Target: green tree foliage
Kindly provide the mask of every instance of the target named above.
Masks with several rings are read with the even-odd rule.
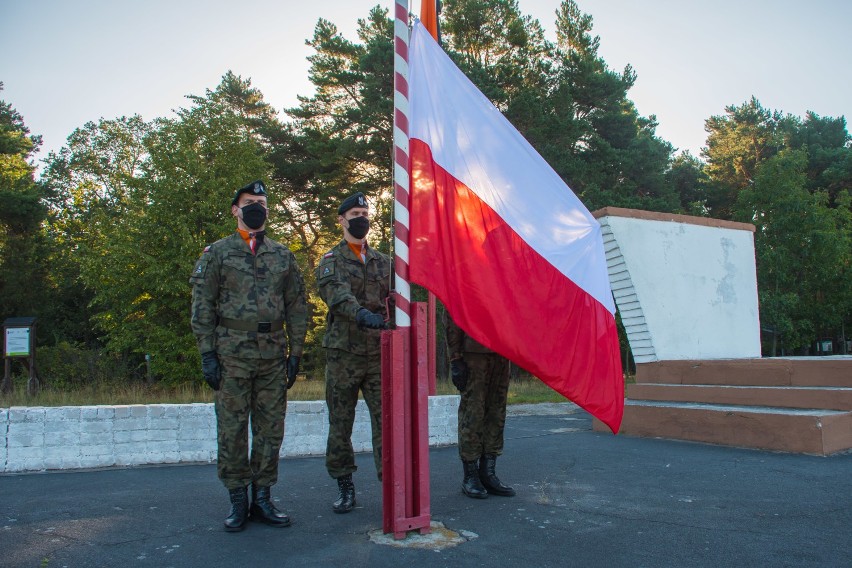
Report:
[[[762,321],[772,336],[767,352],[777,354],[779,340],[783,340],[785,349],[806,349],[817,338],[845,339],[848,335],[852,302],[850,298],[849,273],[852,236],[850,225],[850,190],[852,186],[852,149],[844,118],[827,118],[808,112],[804,119],[766,109],[754,97],[741,105],[726,107],[724,116],[713,116],[704,123],[709,134],[703,154],[707,161],[704,171],[707,176],[706,206],[712,216],[726,219],[734,218],[755,223],[758,229],[755,239]]]
[[[290,145],[289,161],[276,160],[277,175],[291,182],[291,187],[300,191],[311,205],[315,233],[324,232],[332,234],[333,241],[340,237],[340,231],[336,224],[336,207],[344,197],[357,191],[365,193],[379,210],[372,236],[376,244],[390,242],[390,227],[392,159],[393,22],[387,18],[387,10],[377,7],[371,10],[369,17],[358,21],[358,43],[345,39],[331,22],[321,19],[316,26],[313,38],[306,43],[316,51],[308,58],[311,64],[309,76],[317,91],[310,97],[299,97],[300,105],[286,112],[295,120],[285,136]]]
[[[666,173],[667,180],[680,200],[680,209],[687,214],[698,216],[707,216],[707,204],[706,189],[710,180],[704,170],[704,164],[697,158],[687,151],[679,154],[673,159],[670,167]]]
[[[442,27],[447,52],[486,95],[509,118],[591,208],[613,205],[670,211],[682,211],[681,201],[668,175],[672,146],[655,136],[655,118],[641,118],[626,95],[636,78],[629,65],[621,74],[611,71],[598,53],[599,38],[591,35],[592,19],[580,11],[574,1],[564,1],[557,15],[558,46],[546,41],[540,23],[520,12],[517,0],[449,0],[443,4]],[[316,213],[312,224],[297,223],[303,230],[303,244],[309,248],[321,232],[335,233],[333,206],[348,192],[363,191],[379,205],[381,213],[377,242],[388,243],[391,204],[392,84],[392,23],[384,9],[374,8],[366,20],[359,20],[358,44],[341,36],[332,22],[320,20],[308,45],[314,48],[309,75],[317,90],[312,97],[301,97],[299,107],[287,111],[294,121],[280,132],[278,150],[274,150],[275,177],[301,198],[303,220]]]
[[[705,123],[705,129],[708,133],[707,146],[702,153],[706,160],[705,171],[711,180],[707,203],[711,216],[730,220],[738,193],[753,183],[757,168],[761,162],[774,156],[785,146],[785,128],[789,122],[781,113],[763,108],[757,99],[753,98],[739,107],[733,105],[726,107],[724,115],[710,117]]]
[[[30,161],[41,143],[40,137],[31,135],[21,115],[7,102],[0,100],[0,299],[0,322],[8,317],[29,316],[41,317],[43,313],[44,284],[47,270],[44,261],[46,246],[41,231],[41,223],[47,211],[43,203],[44,189],[34,180],[35,168]],[[4,87],[0,81],[0,92]]]
[[[357,40],[345,39],[331,22],[321,18],[307,44],[315,50],[309,58],[314,95],[302,96],[283,122],[250,82],[229,71],[215,89],[194,97],[171,118],[147,122],[138,116],[90,122],[72,133],[63,149],[47,158],[39,184],[29,161],[39,144],[12,107],[0,101],[0,285],[6,312],[38,309],[60,354],[84,347],[100,348],[138,373],[147,353],[155,376],[177,381],[198,379],[198,357],[188,321],[190,294],[188,276],[203,247],[235,230],[229,206],[235,189],[258,177],[268,182],[271,236],[290,245],[303,269],[314,309],[314,325],[309,331],[303,368],[314,375],[323,365],[318,351],[325,305],[316,297],[313,273],[321,255],[341,237],[335,211],[342,197],[362,190],[377,208],[371,243],[387,251],[391,240],[392,178],[393,25],[386,10],[376,6],[358,25]],[[557,42],[546,41],[540,23],[521,13],[517,0],[445,0],[442,21],[446,51],[546,159],[590,209],[617,206],[715,216],[755,222],[762,318],[787,350],[803,346],[820,334],[835,335],[849,324],[852,302],[850,285],[852,158],[845,120],[808,114],[803,120],[764,109],[756,99],[707,120],[706,165],[686,152],[673,158],[671,145],[657,137],[655,117],[641,117],[627,96],[637,77],[631,66],[613,72],[598,53],[600,38],[592,34],[593,20],[572,0],[564,0],[555,14]],[[11,270],[23,263],[29,273]]]
[[[788,351],[806,347],[818,337],[835,333],[851,313],[849,283],[852,276],[852,215],[849,193],[844,194],[839,207],[830,207],[828,192],[821,190],[812,193],[807,190],[808,156],[804,150],[784,150],[761,162],[755,170],[754,183],[739,193],[734,208],[737,219],[754,223],[756,227],[755,240],[757,255],[761,321],[771,336],[768,355],[777,355],[779,337]]]
[[[591,210],[610,205],[666,211],[680,211],[680,199],[667,175],[673,147],[655,136],[656,120],[639,116],[627,93],[637,79],[630,65],[620,73],[610,70],[598,53],[600,39],[592,34],[592,17],[582,12],[573,0],[563,1],[556,13],[557,45],[545,40],[539,22],[521,14],[517,0],[448,0],[444,5],[446,49],[463,70],[534,146]]]
[[[235,189],[256,178],[267,179],[269,170],[260,136],[256,133],[262,123],[274,116],[250,86],[229,72],[215,91],[208,91],[205,97],[190,97],[191,107],[178,110],[176,119],[160,119],[148,124],[136,117],[90,123],[71,135],[68,146],[50,160],[46,177],[55,194],[50,227],[57,246],[58,261],[62,261],[77,287],[89,292],[90,321],[109,352],[133,354],[141,366],[143,355],[150,354],[153,374],[178,382],[197,375],[197,352],[188,322],[189,294],[188,276],[203,247],[235,230],[229,206]],[[274,191],[270,203],[276,206]]]
[[[368,197],[374,210],[370,243],[388,253],[391,240],[392,183],[393,75],[393,21],[388,18],[386,9],[376,7],[371,10],[367,18],[358,20],[357,43],[343,37],[332,22],[322,19],[318,21],[312,38],[306,42],[315,51],[308,59],[310,63],[309,76],[316,89],[313,96],[299,96],[299,106],[286,111],[291,120],[276,133],[269,159],[273,166],[273,177],[283,188],[287,196],[282,217],[290,226],[291,241],[302,264],[313,311],[313,325],[309,327],[303,366],[308,372],[320,370],[322,363],[318,347],[325,329],[324,319],[326,308],[316,292],[314,272],[321,255],[331,248],[342,236],[336,211],[341,199],[359,190]]]
[[[522,120],[546,91],[546,81],[551,65],[552,45],[545,41],[541,24],[528,16],[523,16],[514,0],[452,0],[444,3],[442,32],[446,50],[459,66],[490,100],[514,122]]]
[[[845,118],[820,117],[816,113],[808,112],[802,122],[795,121],[797,127],[791,132],[789,148],[806,150],[808,155],[807,180],[807,187],[810,191],[825,190],[829,196],[829,202],[833,207],[840,205],[840,200],[852,190],[852,151]]]
[[[253,135],[248,116],[228,98],[220,96],[227,83],[228,76],[220,87],[203,99],[194,98],[191,108],[178,110],[178,119],[157,121],[156,128],[145,140],[149,156],[136,204],[140,209],[130,217],[111,247],[111,267],[123,283],[108,290],[100,288],[109,318],[99,320],[108,331],[111,349],[150,353],[153,372],[173,380],[184,380],[197,374],[198,367],[195,341],[188,324],[189,292],[188,279],[195,261],[206,245],[233,232],[236,224],[229,210],[235,189],[254,179],[268,179],[268,166],[263,158],[263,149]],[[273,207],[277,197],[271,195]]]
[[[585,196],[593,208],[610,205],[632,207],[662,211],[677,211],[679,204],[678,199],[665,176],[673,149],[670,144],[656,137],[656,119],[653,115],[647,118],[640,117],[627,93],[636,81],[636,74],[629,64],[621,73],[612,72],[598,54],[599,38],[592,35],[592,17],[581,13],[574,0],[565,0],[557,11],[557,31],[560,62],[562,70],[559,91],[562,95],[562,104],[569,104],[580,126],[580,135],[574,145],[582,166],[577,168],[582,172],[575,183],[581,196]]]
[[[91,347],[101,346],[98,330],[93,327],[93,320],[99,312],[99,291],[102,285],[121,285],[111,273],[104,271],[104,262],[111,254],[113,240],[126,220],[136,214],[133,202],[142,174],[142,167],[147,156],[142,140],[151,128],[138,116],[87,123],[69,136],[66,147],[48,157],[42,179],[50,190],[49,209],[46,231],[51,243],[49,259],[51,270],[52,302],[56,311],[52,325],[58,332],[56,338]]]
[[[88,123],[70,136],[67,147],[48,159],[45,178],[52,191],[48,231],[53,247],[51,262],[57,269],[56,294],[62,306],[78,306],[75,321],[89,329],[66,327],[74,340],[138,358],[149,353],[155,375],[178,380],[195,375],[197,360],[186,319],[189,293],[186,277],[203,246],[234,230],[228,207],[231,192],[249,179],[264,178],[270,185],[270,225],[276,237],[290,244],[302,264],[310,291],[314,289],[313,271],[321,254],[340,238],[335,209],[342,197],[363,190],[378,210],[371,241],[386,251],[391,240],[393,25],[386,10],[376,7],[358,25],[357,42],[344,38],[330,21],[320,19],[311,38],[310,76],[316,93],[299,98],[299,107],[287,110],[288,122],[281,122],[251,83],[229,71],[215,90],[189,97],[190,107],[178,110],[176,118],[144,122],[139,116]],[[591,18],[581,13],[573,2],[565,2],[558,16],[559,45],[546,42],[540,24],[519,12],[517,2],[508,0],[448,1],[444,16],[450,54],[591,206],[614,205],[677,209],[680,201],[672,196],[673,183],[665,174],[671,147],[654,136],[654,120],[640,118],[625,95],[636,77],[630,68],[614,74],[597,54],[599,40],[591,35]],[[316,325],[309,332],[304,368],[311,370],[313,349],[322,333],[323,304],[312,294]]]

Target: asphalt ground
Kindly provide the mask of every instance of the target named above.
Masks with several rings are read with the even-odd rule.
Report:
[[[444,523],[430,537],[412,536],[398,542],[382,538],[381,489],[369,454],[358,454],[355,480],[358,506],[351,514],[335,515],[330,506],[336,495],[336,483],[326,475],[323,457],[282,459],[279,483],[272,490],[278,507],[293,517],[293,526],[279,529],[251,522],[243,533],[225,533],[221,524],[230,506],[213,464],[0,475],[0,567],[96,567],[339,566],[414,567],[418,566],[487,567],[519,566],[648,567],[793,566],[852,567],[852,453],[823,457],[767,452],[667,440],[635,438],[592,432],[590,416],[570,405],[513,408],[507,421],[505,453],[497,462],[497,474],[518,491],[515,498],[468,499],[460,491],[461,469],[456,446],[431,449],[431,511],[433,522]],[[448,539],[429,540],[443,534],[461,541],[451,547]]]

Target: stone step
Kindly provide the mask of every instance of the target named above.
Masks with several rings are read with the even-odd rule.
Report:
[[[768,358],[707,360],[695,361],[690,360],[664,361],[636,364],[636,383],[751,386],[819,386],[852,388],[852,356],[831,356],[824,357]]]
[[[624,416],[619,435],[676,439],[730,446],[820,455],[824,456],[852,449],[852,412],[846,411],[690,403],[686,402],[656,402],[626,400]],[[592,424],[595,431],[610,432],[606,425],[595,419]]]
[[[649,383],[627,385],[627,398],[633,400],[684,402],[692,402],[712,404],[724,404],[811,409],[852,410],[852,387],[807,387],[773,386],[699,385]]]

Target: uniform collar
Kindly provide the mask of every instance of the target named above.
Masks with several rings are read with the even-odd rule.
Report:
[[[240,247],[240,241],[245,249],[251,252],[248,241],[248,236],[250,232],[237,228],[233,235],[234,239],[237,243],[237,246]],[[268,234],[266,234],[264,230],[264,235],[261,240],[259,248],[256,254],[261,254],[266,249],[265,242],[269,239]]]
[[[362,259],[356,257],[354,253],[350,247],[348,241],[342,239],[338,246],[341,250],[343,255],[352,260],[356,260],[360,263]],[[371,247],[367,244],[365,253],[366,261],[375,256]]]

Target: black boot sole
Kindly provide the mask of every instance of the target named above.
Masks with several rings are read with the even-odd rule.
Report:
[[[351,507],[345,508],[337,508],[333,507],[333,512],[337,514],[345,514],[351,512],[356,507],[355,502]]]
[[[469,492],[462,488],[462,491],[465,496],[476,499],[484,499],[488,497],[488,493],[487,491],[482,493],[475,493]]]
[[[244,530],[246,526],[246,525],[245,521],[242,525],[235,527],[224,526],[224,530],[227,532],[240,532]]]
[[[516,492],[513,488],[507,487],[505,489],[501,489],[492,485],[488,483],[482,482],[483,488],[491,495],[507,497],[515,496]]]
[[[272,521],[268,519],[264,518],[255,518],[253,517],[249,519],[253,522],[264,524],[271,527],[279,528],[283,528],[288,527],[292,525],[292,521],[288,520],[284,522],[276,521]]]
[[[289,517],[283,522],[279,520],[275,519],[270,519],[262,514],[255,511],[250,511],[248,519],[250,521],[264,524],[268,526],[279,528],[289,527],[292,523]]]

